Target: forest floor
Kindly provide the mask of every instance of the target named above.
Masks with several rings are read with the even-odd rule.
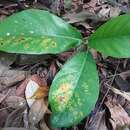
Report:
[[[58,55],[50,56],[50,54],[46,60],[41,61],[42,58],[35,56],[29,56],[25,55],[13,56],[13,54],[0,53],[0,70],[0,130],[27,130],[29,126],[26,108],[27,108],[26,100],[24,96],[24,91],[27,84],[27,79],[34,79],[35,81],[42,82],[48,86],[50,85],[53,79],[60,68],[65,62],[74,52],[74,50],[70,50],[72,51],[65,52]],[[48,107],[48,111],[44,113],[44,119],[41,119],[37,126],[29,129],[36,130],[130,130],[130,65],[130,59],[121,59],[109,57],[106,57],[95,51],[93,51],[93,55],[96,61],[97,66],[100,78],[100,95],[95,107],[91,114],[84,119],[80,124],[70,128],[65,128],[51,129],[49,122],[49,120],[51,113]],[[48,10],[54,13],[63,19],[77,28],[82,33],[83,37],[88,37],[99,27],[110,19],[117,16],[130,12],[130,0],[55,0],[51,1],[47,0],[0,0],[0,21],[6,18],[15,13],[25,9],[31,8],[35,8],[39,9]]]

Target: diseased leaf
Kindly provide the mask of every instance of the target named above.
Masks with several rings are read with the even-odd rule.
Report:
[[[51,106],[52,110],[52,112],[51,123],[53,127],[68,127],[72,125],[74,125],[80,122],[83,118],[89,114],[94,107],[95,104],[98,97],[99,91],[99,81],[95,63],[90,53],[82,52],[76,55],[65,64],[61,70],[55,77],[52,83],[49,94],[49,102]]]
[[[98,51],[108,56],[118,57],[121,58],[125,58],[130,57],[130,21],[130,14],[124,14],[126,15],[119,16],[115,18],[114,18],[106,23],[100,27],[96,31],[89,39],[89,46],[96,49]]]
[[[9,17],[0,23],[0,50],[3,51],[13,53],[35,54],[56,53],[62,52],[74,47],[78,45],[82,42],[82,37],[80,33],[73,27],[58,17],[46,11],[35,9],[29,9],[16,14]]]

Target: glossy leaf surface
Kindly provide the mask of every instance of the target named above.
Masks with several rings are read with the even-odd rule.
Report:
[[[108,56],[118,57],[121,58],[125,58],[130,57],[130,14],[124,14],[126,15],[119,16],[115,18],[114,18],[107,22],[103,25],[97,29],[95,33],[91,35],[91,37],[89,39],[89,46],[96,49],[98,51]]]
[[[89,114],[94,107],[95,104],[98,97],[99,91],[99,81],[95,63],[90,53],[84,52],[82,52],[77,54],[68,61],[58,73],[55,77],[52,83],[49,94],[49,102],[51,106],[52,110],[52,115],[51,122],[53,127],[68,127],[76,124],[80,122],[83,118]]]
[[[78,45],[82,42],[82,37],[80,33],[73,27],[58,17],[46,11],[35,9],[29,9],[13,15],[7,18],[0,23],[0,50],[3,51],[13,53],[35,54],[56,53],[62,52],[74,47]]]

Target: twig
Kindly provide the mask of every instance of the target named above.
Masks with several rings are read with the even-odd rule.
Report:
[[[9,107],[1,108],[0,111],[2,111],[6,109],[11,108],[11,106],[7,106]]]
[[[111,88],[112,87],[109,87],[107,90],[107,91],[102,100],[96,113],[97,116],[97,114],[100,110],[102,105],[105,100],[105,99],[107,96]],[[110,84],[110,86],[112,85],[116,76],[116,74],[120,64],[120,60],[117,66],[114,74],[112,80]]]

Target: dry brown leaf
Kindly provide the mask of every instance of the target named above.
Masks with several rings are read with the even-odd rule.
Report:
[[[22,108],[19,108],[10,113],[7,118],[5,123],[5,127],[23,127],[23,113],[25,109],[25,107],[20,107]]]
[[[93,117],[95,118],[91,120],[94,120],[92,121],[87,129],[88,130],[108,130],[108,129],[105,122],[105,117],[104,113],[105,115],[105,111],[101,111],[103,112],[98,112],[96,116],[97,117]]]
[[[44,119],[42,119],[40,123],[40,126],[41,130],[50,130],[46,124]]]
[[[24,98],[16,96],[10,96],[5,99],[5,100],[8,107],[15,108],[24,107],[26,104],[26,100]]]
[[[47,86],[47,81],[46,83],[45,79],[41,79],[38,75],[34,74],[36,75],[29,76],[26,80],[24,80],[22,84],[17,88],[16,93],[17,96],[23,96],[25,92],[26,86],[27,88],[27,84],[28,84],[30,80],[35,81],[40,87],[44,87],[42,88],[46,91],[48,91]],[[45,89],[46,89],[47,90],[45,90]],[[45,93],[44,92],[44,94],[45,94]]]
[[[37,91],[34,93],[32,97],[29,98],[36,99],[40,99],[47,96],[48,94],[48,88],[46,87],[39,87]]]
[[[69,23],[73,23],[82,22],[86,20],[87,19],[97,19],[97,15],[95,13],[86,11],[81,11],[83,12],[76,13],[72,13],[68,14],[70,13],[64,15],[64,17],[63,18],[69,21],[67,22]]]
[[[45,113],[46,113],[48,107],[47,103],[45,103],[44,99],[38,99],[40,100],[36,100],[31,107],[29,113],[29,117],[30,123],[35,125],[36,124],[43,118]]]
[[[98,16],[101,18],[108,18],[110,13],[110,7],[109,7],[105,5],[101,7],[103,8],[99,11]]]
[[[114,93],[120,95],[129,101],[130,101],[130,92],[125,92],[120,90],[113,87],[111,88],[110,88]]]
[[[0,94],[0,101],[3,100],[3,97],[5,102],[6,102],[7,106],[10,108],[11,107],[11,108],[19,108],[19,107],[22,107],[26,105],[26,100],[23,98],[22,97],[18,97],[18,96],[8,96],[8,95],[7,96],[3,94]],[[6,97],[5,96],[6,96]],[[1,102],[0,102],[1,103]]]
[[[116,99],[113,99],[109,97],[108,101],[106,102],[105,103],[109,110],[111,115],[111,117],[110,121],[114,129],[114,130],[117,128],[115,127],[121,126],[130,125],[130,116],[129,118],[128,114],[124,109],[119,103],[117,103]]]
[[[27,78],[26,80],[24,80],[16,90],[16,95],[19,96],[24,97],[25,90],[28,82]]]
[[[115,129],[117,130],[130,130],[129,126],[125,125],[127,126],[121,126],[123,127],[119,126]]]
[[[0,126],[2,126],[3,127],[6,119],[7,119],[8,114],[9,114],[7,110],[5,109],[1,111],[0,112]]]
[[[120,75],[122,78],[122,79],[126,80],[127,77],[130,76],[130,70],[127,70],[127,71],[120,73]]]
[[[128,92],[130,91],[130,86],[129,88],[130,84],[127,80],[125,80],[120,76],[117,75],[115,78],[115,83],[118,87],[119,89],[123,91]]]
[[[115,17],[119,16],[119,15],[121,11],[122,10],[118,7],[112,7],[111,5],[110,10],[110,17]]]
[[[0,103],[2,103],[7,97],[11,91],[11,89],[9,89],[7,93],[4,95],[5,94],[0,94]]]
[[[34,102],[38,99],[45,98],[48,94],[48,87],[47,86],[38,75],[35,75],[29,79],[28,80],[28,81],[25,92],[26,99],[29,106],[30,108]]]
[[[7,67],[2,65],[1,63],[0,65],[0,91],[1,91],[6,88],[11,86],[19,82],[20,81],[24,80],[26,77],[27,73],[24,71],[15,70],[11,70]]]
[[[29,130],[25,128],[20,128],[12,127],[9,127],[5,128],[0,128],[0,130]]]

